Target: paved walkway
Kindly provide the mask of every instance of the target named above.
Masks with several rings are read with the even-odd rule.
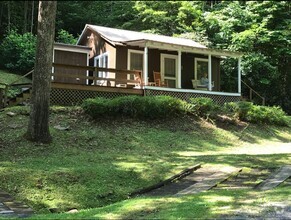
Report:
[[[273,188],[277,186],[283,182],[291,176],[291,165],[285,165],[287,166],[283,166],[276,172],[275,172],[272,174],[264,181],[258,186],[258,189],[263,190],[268,190]]]
[[[159,196],[174,195],[179,196],[198,193],[204,191],[211,189],[219,183],[227,179],[229,176],[242,170],[241,168],[227,167],[219,167],[203,167],[197,170],[184,178],[172,183],[156,189],[145,194],[153,196]]]
[[[9,194],[0,190],[0,218],[5,217],[10,218],[8,217],[14,218],[18,217],[21,218],[28,217],[32,215],[33,214],[33,210],[26,205],[23,204],[23,203],[15,201]]]

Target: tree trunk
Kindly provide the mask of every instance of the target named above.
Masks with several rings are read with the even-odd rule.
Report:
[[[24,1],[24,10],[23,17],[24,15],[23,20],[23,34],[27,32],[27,21],[28,7],[28,1]]]
[[[10,5],[11,7],[10,2],[9,0],[7,3],[7,16],[8,22],[7,29],[8,27],[8,32],[10,32],[11,28],[11,9]]]
[[[45,143],[49,143],[52,139],[49,130],[49,107],[50,87],[52,66],[53,56],[53,46],[55,30],[55,23],[56,9],[57,1],[40,1],[39,4],[38,20],[37,37],[37,44],[35,64],[33,76],[32,89],[32,103],[29,122],[28,126],[28,130],[26,135],[27,139],[37,142]]]
[[[34,19],[34,1],[32,1],[31,17],[31,23],[30,32],[33,33]]]

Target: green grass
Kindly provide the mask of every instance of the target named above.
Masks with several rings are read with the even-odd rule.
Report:
[[[143,197],[128,199],[128,195],[132,192],[156,183],[190,166],[200,163],[209,166],[224,165],[254,169],[275,169],[284,164],[290,164],[290,153],[291,131],[290,127],[265,126],[248,125],[248,127],[222,124],[215,125],[186,116],[165,121],[138,121],[130,119],[101,119],[94,121],[82,114],[78,107],[70,108],[56,107],[52,110],[50,120],[50,130],[54,139],[51,145],[34,144],[23,139],[28,120],[28,109],[18,107],[4,110],[0,115],[0,188],[10,193],[17,199],[23,201],[33,208],[40,214],[50,213],[49,209],[55,208],[61,212],[76,208],[84,211],[73,215],[75,219],[80,217],[93,218],[189,218],[193,217],[193,209],[197,217],[215,217],[226,214],[238,207],[248,207],[243,201],[253,193],[253,202],[263,200],[259,197],[264,193],[244,190],[233,191],[229,192],[225,190],[202,193],[196,196],[155,198]],[[267,199],[272,200],[287,198],[286,187],[281,187],[267,193]],[[63,214],[56,216],[51,214],[38,216],[40,218],[72,218],[72,214]],[[69,130],[59,131],[53,127],[57,125],[69,126]],[[13,117],[6,115],[6,111],[15,111],[17,115]]]
[[[0,70],[0,85],[1,83],[4,84],[9,84],[15,81],[20,77],[21,77],[21,75],[10,73],[6,71],[2,70]],[[31,80],[28,78],[23,78],[20,80],[16,82],[18,83],[31,83]]]

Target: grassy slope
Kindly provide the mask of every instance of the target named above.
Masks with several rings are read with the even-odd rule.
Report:
[[[13,82],[17,80],[17,79],[22,76],[15,74],[11,73],[1,70],[0,71],[0,83],[8,84]],[[19,81],[16,82],[19,83],[27,83],[31,82],[31,80],[27,78],[24,78]]]
[[[40,213],[49,213],[48,208],[56,208],[61,212],[72,208],[83,209],[107,205],[108,206],[78,213],[75,217],[120,218],[176,218],[180,217],[189,218],[193,217],[193,209],[196,217],[210,217],[227,213],[241,205],[247,209],[249,204],[245,204],[243,198],[250,198],[250,202],[263,202],[258,192],[251,197],[253,193],[246,190],[240,190],[232,192],[220,191],[203,193],[196,196],[189,196],[181,198],[150,198],[144,197],[126,200],[129,193],[136,190],[153,184],[180,171],[189,166],[199,163],[210,165],[226,165],[253,168],[276,168],[284,164],[290,164],[290,152],[291,132],[290,128],[283,127],[250,125],[246,129],[230,125],[219,128],[205,122],[199,122],[188,117],[162,122],[144,122],[127,119],[91,121],[75,110],[71,110],[68,115],[60,109],[51,114],[51,132],[55,141],[50,145],[33,144],[21,138],[26,129],[28,116],[20,114],[11,118],[4,113],[0,114],[0,188],[12,193],[17,199],[24,201]],[[267,200],[287,199],[286,187],[282,187],[277,190],[264,194]],[[55,125],[70,126],[70,131],[60,131],[54,128]],[[71,213],[56,218],[72,218]],[[12,111],[23,113],[23,107]],[[219,210],[223,204],[230,207]],[[39,218],[57,217],[53,215]],[[126,201],[108,205],[121,200]]]

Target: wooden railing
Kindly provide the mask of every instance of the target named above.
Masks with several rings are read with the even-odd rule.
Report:
[[[93,82],[89,84],[92,85],[98,85],[98,82],[103,81],[105,81],[110,82],[110,85],[106,85],[106,86],[121,87],[126,87],[129,85],[136,85],[134,84],[143,85],[142,80],[141,71],[131,70],[125,70],[109,68],[102,68],[98,67],[86,66],[71,65],[65,64],[53,63],[54,71],[54,73],[52,73],[52,82],[56,82],[58,81],[58,77],[69,80],[74,79],[75,79],[77,84],[79,80],[90,80]],[[94,72],[92,76],[87,75],[83,75],[79,73],[62,73],[62,69],[66,69],[79,70],[89,71]],[[115,73],[113,74],[112,74],[107,77],[98,77],[98,72]],[[128,75],[130,75],[133,77],[128,77]],[[112,83],[113,81],[113,85],[111,85],[111,81]],[[61,69],[56,69],[56,68],[60,68]]]
[[[261,99],[262,106],[263,105],[265,105],[265,98],[262,96],[256,91],[252,88],[245,82],[242,80],[241,81],[249,90],[249,100],[253,102],[254,98],[254,94],[255,95],[260,99]]]
[[[2,84],[2,88],[0,88],[0,108],[6,107],[6,106],[8,102],[8,92],[9,88],[13,87],[14,86],[25,88],[26,87],[31,87],[31,83],[16,83],[18,82],[22,79],[30,75],[35,71],[33,70],[30,71],[22,76],[20,76],[14,81],[10,83],[0,83],[1,86]]]

